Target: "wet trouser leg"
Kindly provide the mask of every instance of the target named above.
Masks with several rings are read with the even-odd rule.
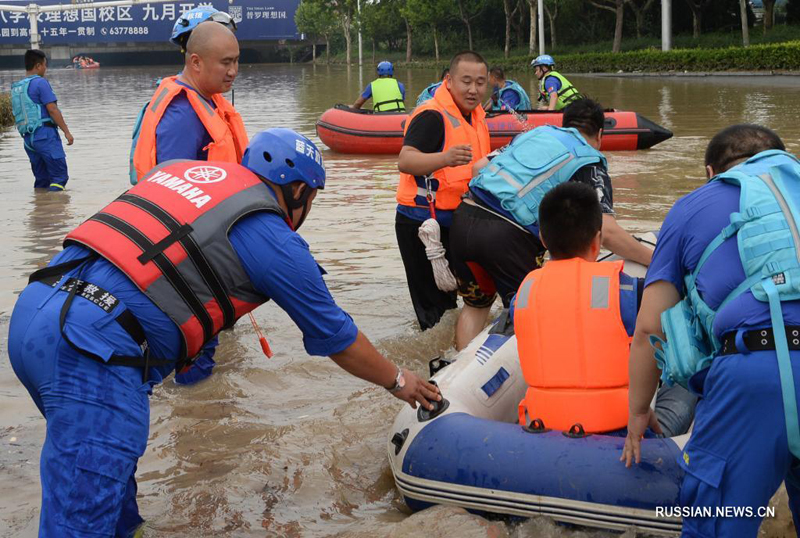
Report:
[[[658,390],[655,405],[656,415],[665,437],[671,437],[686,434],[694,419],[697,396],[681,386],[676,384],[670,387],[665,385]]]
[[[63,340],[58,325],[58,315],[66,293],[60,293],[58,299],[42,302],[41,297],[28,293],[29,287],[21,295],[12,315],[9,334],[9,354],[14,371],[29,392],[46,419],[46,438],[41,455],[40,470],[42,493],[39,537],[125,537],[142,522],[136,503],[135,469],[138,458],[144,453],[148,436],[149,420],[148,384],[142,384],[142,369],[102,364],[79,354]]]
[[[53,191],[64,190],[68,180],[68,169],[65,154],[62,143],[55,130],[55,135],[47,138],[30,142],[32,149],[26,145],[25,149],[30,161],[35,180],[34,188],[46,188]],[[50,127],[42,127],[42,129],[53,129]]]
[[[702,388],[703,394],[697,405],[694,429],[679,461],[686,472],[680,492],[680,505],[708,511],[695,513],[683,519],[683,536],[698,537],[755,537],[764,515],[762,511],[785,478],[794,476],[792,468],[796,461],[789,452],[777,362],[774,352],[764,351],[720,357],[712,364]],[[793,351],[790,356],[796,381],[800,375],[800,352]],[[797,500],[797,486],[790,486],[791,506],[795,509]],[[737,511],[751,509],[752,517]]]
[[[424,245],[417,234],[422,222],[413,220],[398,213],[396,217],[395,227],[398,244],[405,270],[413,307],[422,330],[426,330],[436,325],[446,311],[457,307],[456,293],[440,291],[436,284],[431,263],[427,258]],[[449,228],[441,226],[441,241],[446,250],[446,257],[450,261],[449,240]]]

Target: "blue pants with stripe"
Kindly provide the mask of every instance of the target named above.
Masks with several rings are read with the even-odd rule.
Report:
[[[679,461],[686,472],[680,494],[681,506],[710,509],[713,517],[689,517],[683,519],[683,537],[756,537],[762,520],[758,513],[760,507],[766,507],[781,483],[785,480],[796,528],[800,506],[800,462],[789,452],[777,360],[774,350],[718,357],[702,381],[703,373],[697,374],[692,383],[702,396],[697,405],[694,429]],[[800,396],[800,351],[791,351],[796,394]],[[754,517],[729,517],[716,507],[750,508]]]
[[[35,179],[34,188],[43,188],[55,191],[64,190],[69,178],[66,157],[61,140],[56,130],[52,127],[45,126],[40,128],[53,130],[55,132],[46,138],[30,141],[30,137],[26,137],[25,150],[29,158]]]
[[[106,365],[82,355],[69,346],[59,331],[59,313],[67,294],[38,283],[28,286],[21,294],[11,318],[8,345],[12,368],[46,419],[46,439],[41,453],[40,470],[42,493],[39,537],[129,537],[143,520],[139,515],[136,500],[137,487],[134,477],[138,458],[145,452],[149,428],[149,383],[142,383],[142,370],[138,368]],[[117,324],[101,309],[77,297],[70,311],[70,319],[85,322],[85,327],[102,326],[109,334]]]

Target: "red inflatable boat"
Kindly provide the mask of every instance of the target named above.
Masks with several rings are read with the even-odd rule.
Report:
[[[324,113],[316,123],[317,134],[322,142],[335,152],[357,154],[398,154],[402,145],[403,132],[408,113],[374,113],[370,110],[356,110],[344,105],[337,105]],[[607,110],[605,114],[605,122],[601,150],[608,151],[625,151],[649,148],[673,136],[671,132],[635,112],[629,111]],[[560,126],[562,119],[561,112],[541,111],[531,111],[514,114],[506,112],[487,114],[487,121],[491,137],[491,148],[496,149],[510,142],[513,137],[522,132],[546,124]]]

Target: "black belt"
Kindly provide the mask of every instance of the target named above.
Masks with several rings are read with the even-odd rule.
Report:
[[[61,309],[59,320],[59,326],[62,336],[69,346],[79,353],[98,362],[111,365],[118,365],[143,368],[143,383],[148,381],[149,367],[173,364],[173,360],[154,359],[150,358],[150,349],[143,329],[134,315],[127,308],[114,319],[142,350],[142,356],[129,356],[113,355],[107,360],[74,344],[63,331],[67,313],[76,295],[88,300],[109,313],[113,311],[120,302],[114,295],[100,287],[80,279],[70,277],[63,282],[60,289],[69,294]],[[28,282],[41,282],[54,287],[61,281],[63,274],[97,258],[94,254],[86,257],[44,268],[33,273]]]
[[[776,349],[774,336],[772,328],[765,328],[746,331],[742,336],[745,348],[741,350],[737,348],[736,342],[736,338],[738,331],[734,331],[723,336],[720,355],[726,355]],[[789,350],[800,350],[800,326],[785,326],[786,336]]]

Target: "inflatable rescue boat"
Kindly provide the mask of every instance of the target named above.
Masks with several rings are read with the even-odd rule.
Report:
[[[527,386],[522,374],[513,330],[502,317],[479,335],[448,365],[433,375],[444,397],[434,411],[404,406],[394,421],[387,444],[390,464],[398,489],[406,504],[415,511],[437,504],[455,505],[476,512],[525,517],[548,516],[557,521],[607,529],[622,530],[632,527],[647,534],[678,535],[681,530],[681,519],[656,515],[656,507],[677,507],[683,471],[676,461],[689,436],[643,439],[641,464],[626,468],[620,460],[625,437],[546,430],[535,422],[524,428],[518,424],[518,405],[525,395]],[[624,272],[643,277],[646,269],[628,261]]]
[[[317,134],[322,142],[334,151],[341,153],[364,154],[398,154],[402,146],[403,133],[408,113],[375,113],[370,110],[356,110],[344,105],[337,105],[322,114],[316,124]],[[608,110],[605,114],[605,125],[600,149],[604,151],[621,151],[647,149],[671,137],[673,133],[635,112],[628,111]],[[561,126],[562,113],[553,111],[529,111],[517,113],[504,112],[487,114],[487,121],[491,139],[491,148],[496,149],[508,143],[519,133],[544,125]]]

